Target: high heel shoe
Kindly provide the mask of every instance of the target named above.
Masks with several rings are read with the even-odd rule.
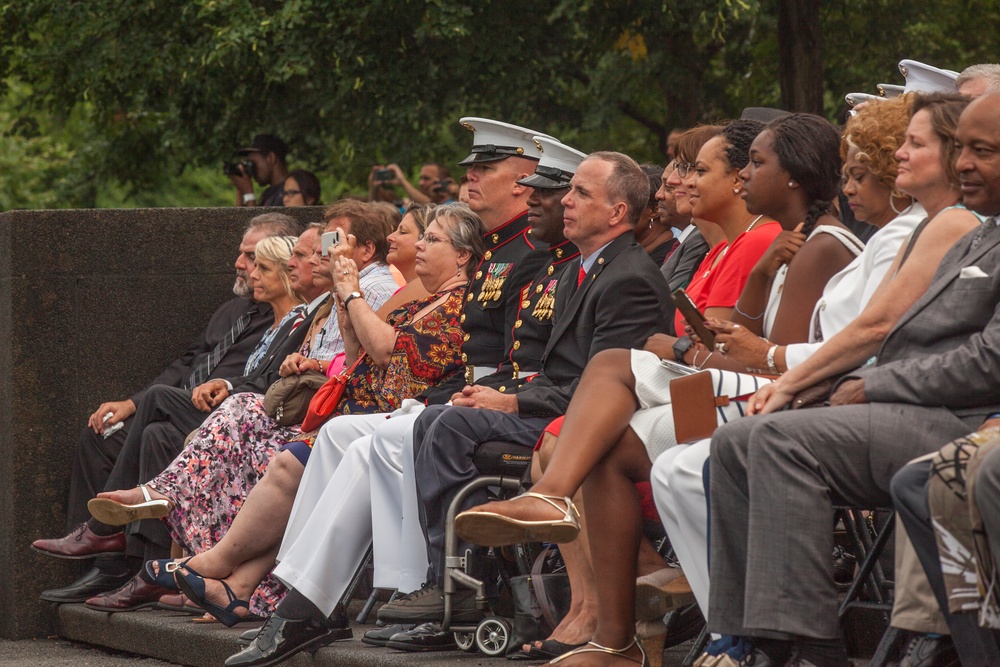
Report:
[[[162,499],[153,499],[144,484],[138,486],[143,494],[145,501],[137,504],[129,505],[107,498],[93,498],[88,503],[88,509],[93,517],[102,523],[112,526],[118,526],[145,519],[159,519],[168,515],[171,509],[169,501]]]
[[[177,586],[189,599],[229,628],[246,619],[234,613],[236,609],[243,607],[249,609],[249,601],[239,599],[226,582],[222,580],[216,580],[223,586],[228,598],[228,605],[223,607],[207,600],[205,578],[190,568],[177,569],[174,574]]]
[[[565,543],[575,540],[580,531],[579,514],[571,499],[567,497],[545,495],[532,492],[527,492],[513,498],[509,502],[528,497],[541,499],[564,514],[559,520],[522,520],[506,516],[498,512],[488,510],[480,511],[472,510],[463,512],[455,518],[455,529],[459,536],[475,544],[483,546],[504,546],[529,542],[542,542]],[[555,501],[564,502],[565,508],[559,506]]]
[[[191,557],[178,562],[174,559],[168,559],[150,560],[145,562],[144,568],[149,579],[160,586],[175,591],[179,590],[174,574],[177,570],[186,566]],[[159,565],[155,574],[152,567],[153,562]]]
[[[556,664],[569,657],[577,654],[586,653],[601,653],[608,654],[627,659],[638,664],[642,667],[650,667],[649,658],[641,641],[635,636],[632,641],[626,646],[620,649],[615,649],[597,644],[592,641],[581,647],[568,652],[554,659],[546,664]],[[635,645],[638,645],[641,657],[636,658],[625,653]]]

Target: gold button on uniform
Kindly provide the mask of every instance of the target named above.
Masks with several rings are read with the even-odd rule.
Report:
[[[505,386],[501,386],[498,391],[502,393],[506,391],[506,387]]]
[[[554,267],[550,265],[547,270],[547,274],[551,276],[554,272]]]
[[[468,361],[468,357],[466,353],[462,353],[461,357],[463,362],[467,362]]]
[[[464,334],[463,340],[466,341],[470,340],[471,336],[469,333],[465,333],[467,334]]]
[[[603,265],[604,261],[605,261],[603,257],[602,257],[598,259],[598,263],[599,265]]]
[[[516,328],[520,328],[522,325],[522,320],[519,319],[515,322],[514,327]]]
[[[536,288],[536,293],[540,293],[543,291],[543,287],[540,283]]]
[[[463,323],[466,321],[466,314],[462,314],[460,318],[460,322]]]
[[[499,240],[499,234],[494,233],[491,238],[492,238],[492,241],[494,244],[498,242]]]
[[[492,257],[492,252],[490,251],[486,251],[486,252],[484,255],[484,260],[490,260]]]
[[[520,341],[515,341],[513,345],[513,349],[517,351],[520,347],[521,343]]]
[[[526,300],[522,301],[521,307],[526,309],[526,308],[530,307],[530,302],[529,300]]]
[[[555,254],[557,258],[562,258],[564,253],[562,248],[558,248],[560,249],[556,249]]]
[[[512,362],[512,366],[516,376],[517,373],[519,373],[519,364],[516,362]]]
[[[475,276],[475,279],[479,279],[482,278],[483,274],[483,272],[482,271],[478,271]]]
[[[469,302],[473,301],[474,295],[471,293],[469,293],[467,297],[467,301]]]

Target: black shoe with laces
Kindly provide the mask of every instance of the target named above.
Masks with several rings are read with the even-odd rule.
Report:
[[[421,589],[402,596],[382,606],[377,613],[378,620],[388,623],[417,623],[431,621],[442,622],[444,615],[444,592],[438,585],[424,585]],[[452,622],[475,622],[483,618],[483,612],[476,608],[474,591],[463,588],[453,593]]]

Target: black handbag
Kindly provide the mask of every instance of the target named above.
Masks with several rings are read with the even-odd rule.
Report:
[[[542,551],[535,560],[530,574],[511,577],[510,587],[515,607],[512,634],[507,651],[508,655],[520,650],[523,645],[548,637],[569,611],[571,600],[571,591],[568,575],[564,572],[543,574],[541,570],[552,551],[552,546]]]

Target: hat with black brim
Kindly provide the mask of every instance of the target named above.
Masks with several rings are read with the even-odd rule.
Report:
[[[540,189],[561,189],[569,187],[571,179],[580,163],[588,156],[547,136],[536,135],[532,138],[540,145],[542,150],[539,162],[533,174],[517,181],[518,184]]]
[[[498,161],[511,157],[520,157],[537,160],[541,157],[541,146],[534,139],[537,135],[555,140],[549,136],[527,128],[489,119],[473,117],[460,118],[460,124],[475,134],[470,155],[458,163],[461,166],[470,166],[474,164]]]

